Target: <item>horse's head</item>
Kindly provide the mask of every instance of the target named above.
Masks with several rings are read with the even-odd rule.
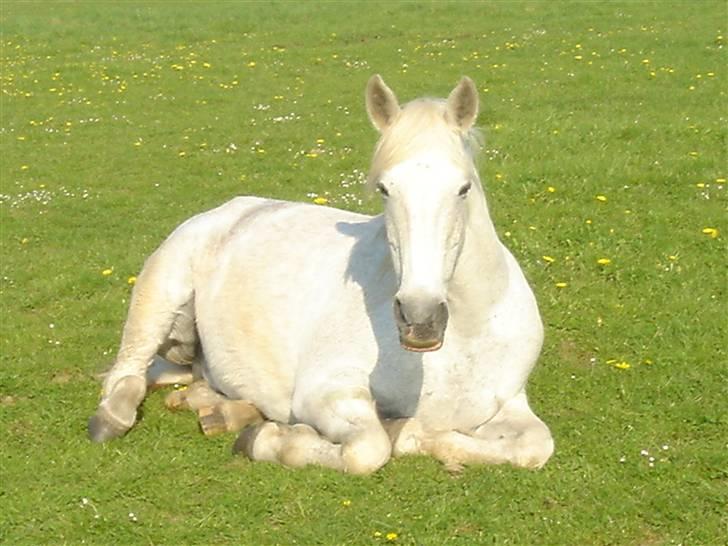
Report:
[[[478,97],[474,82],[465,76],[445,100],[419,99],[400,107],[396,96],[377,74],[367,82],[366,102],[369,118],[382,135],[375,149],[369,180],[384,198],[386,231],[393,263],[399,282],[394,301],[394,312],[402,346],[411,351],[434,351],[442,346],[448,319],[448,289],[464,244],[470,201],[482,193],[472,157],[473,127],[478,112]]]

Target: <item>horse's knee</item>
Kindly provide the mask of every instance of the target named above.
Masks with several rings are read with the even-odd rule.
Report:
[[[545,424],[540,423],[541,426],[533,426],[526,430],[518,439],[518,449],[513,464],[518,467],[537,469],[543,467],[552,455],[554,451],[554,442],[549,429]]]
[[[476,437],[501,450],[506,460],[515,466],[526,468],[540,468],[546,463],[553,453],[554,449],[554,442],[548,427],[534,415],[526,420],[503,420],[497,423],[488,423],[479,430]]]
[[[358,433],[355,437],[350,440],[345,442],[342,447],[342,456],[345,472],[353,474],[371,474],[386,464],[390,458],[392,453],[392,445],[388,435],[381,427],[380,429]]]
[[[109,392],[102,400],[96,412],[88,422],[88,433],[91,440],[98,442],[106,441],[121,436],[131,428],[136,420],[136,412],[146,393],[146,378],[138,376],[130,375],[121,378],[115,383]]]
[[[379,418],[369,392],[365,389],[356,387],[330,394],[325,400],[325,404],[319,407],[314,425],[324,436],[333,442],[341,444],[340,460],[344,471],[355,474],[369,474],[381,468],[391,457],[392,443]]]

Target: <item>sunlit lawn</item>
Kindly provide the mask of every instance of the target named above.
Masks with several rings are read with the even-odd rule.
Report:
[[[0,542],[10,544],[387,544],[723,544],[728,530],[728,451],[726,327],[726,7],[724,2],[598,3],[1,3],[0,266]],[[487,139],[480,170],[499,233],[520,260],[538,296],[547,331],[543,358],[529,385],[535,409],[551,427],[557,443],[555,458],[538,473],[501,467],[470,468],[454,476],[428,458],[398,459],[370,478],[352,477],[316,468],[294,471],[235,458],[230,453],[233,435],[208,441],[198,433],[193,415],[166,413],[161,392],[149,396],[140,422],[125,439],[94,446],[85,437],[85,422],[97,404],[99,373],[112,361],[125,316],[131,284],[147,255],[183,220],[239,194],[266,195],[376,213],[381,205],[362,188],[376,135],[363,112],[363,89],[369,75],[380,72],[403,100],[425,95],[444,96],[465,73],[478,83],[482,104],[479,122]]]

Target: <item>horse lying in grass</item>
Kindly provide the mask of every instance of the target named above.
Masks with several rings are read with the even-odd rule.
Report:
[[[463,78],[446,100],[419,99],[401,106],[391,90],[377,74],[367,83],[366,102],[369,118],[380,133],[368,179],[384,200],[384,214],[372,217],[326,207],[243,196],[184,222],[148,260],[135,286],[118,356],[105,380],[99,408],[88,424],[91,439],[102,442],[124,434],[132,427],[149,382],[194,381],[190,366],[195,362],[204,378],[188,392],[169,395],[168,406],[197,409],[207,432],[244,428],[235,447],[254,460],[274,461],[293,467],[315,464],[362,475],[378,470],[394,455],[430,454],[448,464],[505,463],[531,468],[542,467],[554,450],[549,428],[530,410],[524,386],[541,350],[543,332],[537,304],[517,262],[496,236],[474,161],[478,147],[474,125],[478,110],[478,93],[471,79]],[[149,380],[147,374],[153,362],[167,368]]]

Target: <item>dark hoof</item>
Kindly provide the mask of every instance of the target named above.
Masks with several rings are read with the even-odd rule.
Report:
[[[232,451],[233,455],[241,455],[251,458],[252,446],[256,437],[260,431],[264,423],[245,427],[240,433],[233,445]]]
[[[281,447],[281,440],[284,433],[283,426],[271,421],[266,421],[261,423],[244,428],[239,435],[234,444],[232,450],[233,454],[242,454],[252,460],[259,460],[277,462]]]
[[[123,435],[128,431],[129,427],[126,427],[111,419],[103,407],[97,410],[96,414],[91,417],[88,423],[88,434],[90,439],[94,442],[105,442]]]

